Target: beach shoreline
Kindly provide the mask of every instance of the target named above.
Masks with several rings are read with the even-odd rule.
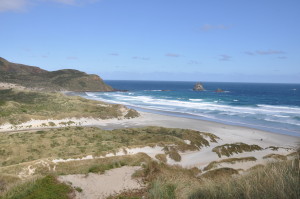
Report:
[[[255,144],[284,146],[285,147],[293,147],[297,145],[300,140],[300,138],[296,136],[280,134],[247,127],[225,124],[212,121],[188,118],[171,115],[166,115],[141,111],[139,109],[140,116],[136,118],[126,119],[112,119],[102,120],[91,118],[68,118],[60,120],[55,120],[51,119],[45,120],[32,120],[28,122],[17,125],[5,124],[0,126],[0,132],[18,132],[34,130],[39,130],[64,127],[67,126],[92,126],[101,128],[105,130],[110,130],[122,128],[133,128],[149,126],[158,126],[170,128],[174,128],[191,129],[199,131],[212,133],[220,137],[225,142],[241,142],[246,141]],[[57,126],[44,126],[50,122],[54,122]],[[66,125],[70,121],[72,122]],[[60,124],[64,123],[64,125]]]

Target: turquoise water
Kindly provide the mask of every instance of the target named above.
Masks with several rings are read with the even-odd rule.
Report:
[[[179,82],[157,81],[115,81],[111,80],[105,82],[118,90],[129,90],[126,92],[93,92],[82,94],[84,97],[108,102],[121,104],[145,110],[164,114],[195,118],[255,128],[278,133],[300,136],[300,84],[272,84],[250,83],[229,83],[203,82],[203,86],[205,87],[205,91],[199,92],[192,91],[195,82]],[[214,91],[219,88],[225,91],[220,93]]]

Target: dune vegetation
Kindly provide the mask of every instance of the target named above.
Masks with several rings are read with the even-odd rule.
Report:
[[[33,199],[37,198],[46,199],[60,198],[73,199],[75,194],[83,191],[81,187],[76,187],[71,184],[65,184],[58,181],[60,175],[84,174],[86,177],[89,173],[102,174],[109,170],[126,166],[138,166],[142,168],[136,171],[131,177],[143,180],[144,188],[136,190],[129,190],[111,195],[109,199],[136,199],[140,198],[151,199],[175,199],[230,198],[300,198],[300,176],[299,151],[292,151],[287,155],[280,154],[280,147],[270,146],[267,150],[278,151],[278,154],[272,153],[264,156],[263,160],[273,160],[266,165],[259,164],[247,170],[243,170],[226,167],[236,163],[255,162],[256,158],[251,156],[226,158],[238,153],[266,150],[257,145],[249,145],[245,143],[218,144],[220,138],[214,134],[187,129],[169,128],[151,126],[147,127],[105,130],[96,127],[68,126],[70,127],[51,128],[40,130],[31,130],[4,132],[0,134],[0,199]],[[116,118],[132,118],[140,115],[135,110],[127,108],[121,105],[112,105],[101,102],[89,100],[80,97],[68,96],[58,93],[44,93],[29,91],[10,90],[0,90],[0,125],[5,123],[18,124],[34,119],[48,119],[81,118],[85,117],[105,119]],[[209,152],[220,159],[212,161],[202,167],[184,168],[166,163],[181,161],[184,152],[207,150],[210,146]],[[155,155],[156,161],[145,153],[138,153],[128,154],[129,150],[144,147],[153,148],[158,147],[161,151]],[[58,125],[50,120],[44,126],[53,127]],[[67,160],[71,158],[77,158],[76,162]],[[62,126],[73,124],[71,120]],[[123,155],[113,156],[118,153]]]
[[[112,104],[107,104],[103,102],[90,100],[77,96],[67,96],[61,93],[51,93],[27,91],[21,91],[10,89],[5,90],[0,90],[0,124],[9,123],[16,125],[29,121],[32,119],[42,120],[53,119],[76,118],[91,118],[100,119],[123,118],[133,118],[139,116],[138,112],[132,109],[128,109],[122,105]]]
[[[9,133],[4,133],[0,134],[0,166],[5,166],[47,158],[67,158],[82,157],[88,155],[99,156],[111,153],[116,152],[122,148],[131,147],[156,146],[157,145],[164,147],[166,155],[175,160],[180,159],[178,151],[197,150],[204,146],[208,146],[210,138],[217,139],[213,134],[204,133],[192,130],[166,128],[158,127],[151,127],[126,129],[104,130],[94,127],[65,127],[62,128],[31,132]],[[190,144],[185,143],[184,140],[190,140]],[[211,137],[204,138],[209,135]]]
[[[255,161],[255,157],[229,158],[212,162],[208,166],[209,168],[201,170],[197,168],[186,169],[179,166],[172,166],[165,163],[167,158],[172,158],[170,151],[178,152],[193,149],[201,150],[201,146],[206,146],[207,142],[217,139],[214,135],[191,130],[154,127],[108,130],[103,130],[92,127],[67,127],[56,129],[52,129],[44,131],[11,133],[3,133],[0,144],[3,156],[0,162],[7,162],[0,167],[0,181],[1,199],[34,198],[43,194],[47,198],[53,198],[49,190],[56,190],[57,194],[62,194],[57,198],[74,198],[74,193],[82,191],[80,187],[75,187],[70,184],[66,185],[54,180],[60,175],[96,173],[101,174],[108,170],[125,166],[142,166],[132,177],[141,178],[146,184],[145,188],[138,190],[128,190],[108,198],[145,198],[149,199],[166,198],[192,199],[213,198],[300,198],[299,185],[300,172],[299,167],[299,152],[293,152],[294,159],[288,158],[275,162],[253,168],[240,175],[238,170],[230,168],[215,168],[220,164],[225,163],[229,164],[237,162]],[[89,154],[98,155],[116,151],[118,149],[145,146],[164,146],[164,153],[155,155],[159,161],[155,161],[143,152],[133,155],[126,155],[76,161],[70,161],[55,163],[51,162],[51,158],[59,158],[82,157]],[[34,170],[34,175],[30,176],[30,170]],[[203,142],[193,142],[195,138]],[[191,145],[186,144],[187,139]],[[19,147],[11,147],[16,144]]]

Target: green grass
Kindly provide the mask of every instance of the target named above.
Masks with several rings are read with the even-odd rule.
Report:
[[[127,165],[126,162],[120,161],[116,161],[118,162],[113,162],[109,164],[97,164],[90,167],[88,171],[90,173],[98,173],[102,174],[105,173],[106,170],[114,169],[115,168],[119,168],[123,166]]]
[[[160,179],[157,179],[151,183],[150,188],[148,192],[148,198],[151,199],[159,199],[157,198],[166,199],[172,199],[176,198],[175,192],[176,186],[175,184],[165,182]]]
[[[234,143],[232,144],[225,144],[220,146],[214,147],[212,151],[216,153],[219,157],[223,156],[227,156],[228,157],[234,154],[234,153],[239,154],[237,153],[249,152],[258,150],[262,150],[264,149],[257,145],[250,145],[243,143]]]
[[[76,117],[75,118],[89,117],[103,119],[117,118],[125,116],[127,118],[132,118],[140,116],[135,110],[129,109],[127,113],[120,110],[125,106],[113,104],[107,104],[102,102],[85,99],[77,96],[69,96],[59,93],[45,93],[29,91],[19,91],[10,89],[8,90],[0,90],[0,97],[1,101],[0,106],[0,125],[8,122],[15,125],[34,119],[60,119]],[[50,126],[53,126],[53,123],[49,123]]]
[[[58,182],[54,176],[49,175],[39,179],[25,183],[15,187],[5,194],[4,196],[0,197],[2,199],[70,199],[69,194],[73,191],[72,188],[65,184]]]

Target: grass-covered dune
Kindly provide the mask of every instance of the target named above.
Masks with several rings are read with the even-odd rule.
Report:
[[[114,152],[124,147],[154,146],[157,145],[164,147],[166,153],[172,158],[179,156],[178,151],[197,150],[204,146],[209,146],[211,140],[212,141],[216,142],[217,137],[212,134],[200,132],[192,130],[178,129],[173,129],[158,127],[151,127],[126,129],[104,130],[94,127],[64,127],[66,128],[51,129],[42,131],[14,133],[4,133],[0,134],[0,166],[6,166],[46,158],[59,158],[82,157],[88,155],[98,156],[103,155],[109,152]],[[187,144],[184,140],[188,140],[192,143]]]
[[[56,178],[61,175],[87,174],[92,173],[102,174],[108,170],[125,166],[142,166],[142,170],[137,171],[132,177],[141,177],[146,184],[145,189],[126,191],[110,198],[146,198],[150,199],[165,198],[193,199],[214,198],[299,198],[300,174],[298,157],[296,160],[286,159],[279,162],[253,168],[240,175],[238,171],[232,168],[216,168],[218,164],[251,161],[255,161],[254,157],[236,158],[229,158],[213,162],[203,171],[197,168],[186,169],[179,166],[171,166],[165,163],[167,158],[176,159],[180,152],[202,149],[218,142],[219,138],[212,134],[192,130],[156,127],[132,128],[125,129],[105,130],[93,127],[66,127],[62,128],[31,132],[4,133],[0,134],[1,163],[0,170],[0,198],[6,199],[15,198],[35,198],[43,195],[47,198],[73,198],[75,192],[82,191],[80,187],[68,186],[57,181]],[[127,155],[72,161],[53,163],[51,159],[58,158],[83,157],[87,155],[97,156],[112,152],[143,146],[163,146],[164,153],[156,156],[159,161],[154,161],[146,153],[138,153],[134,155]],[[59,196],[54,195],[50,190],[55,191]]]
[[[0,90],[0,125],[5,123],[18,124],[34,119],[40,120],[53,119],[60,119],[76,117],[77,118],[92,118],[101,119],[122,118],[122,117],[129,118],[136,117],[140,114],[132,109],[128,109],[122,105],[108,104],[102,102],[90,100],[77,96],[67,96],[61,93],[47,93],[28,91],[21,91],[9,89],[7,90]]]

